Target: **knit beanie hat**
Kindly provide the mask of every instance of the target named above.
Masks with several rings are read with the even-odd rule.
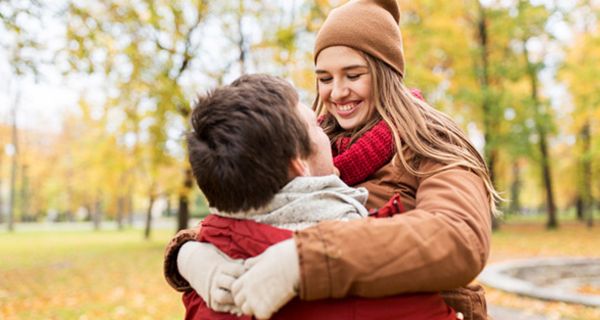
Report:
[[[399,26],[400,10],[396,0],[354,0],[332,10],[327,17],[317,35],[314,53],[315,64],[320,52],[327,47],[336,46],[347,46],[367,53],[383,61],[404,77],[404,63],[402,39]]]

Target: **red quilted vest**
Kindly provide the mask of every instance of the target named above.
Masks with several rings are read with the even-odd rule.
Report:
[[[454,310],[447,306],[441,296],[437,293],[418,293],[416,294],[405,294],[392,297],[372,299],[352,297],[341,299],[332,299],[313,301],[302,301],[297,298],[291,301],[275,314],[272,319],[300,320],[309,319],[368,319],[372,320],[379,319],[442,320],[452,320],[457,319]],[[282,229],[248,220],[240,220],[221,217],[214,215],[210,215],[203,220],[199,237],[200,241],[211,243],[233,258],[247,258],[255,256],[261,253],[271,245],[292,237],[292,231]],[[239,319],[253,319],[247,316],[239,317],[225,313],[220,313],[210,310],[202,299],[193,290],[184,294],[183,299],[186,310],[185,320],[216,319],[220,320]]]

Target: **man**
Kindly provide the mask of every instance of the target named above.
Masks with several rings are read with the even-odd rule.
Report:
[[[272,296],[285,303],[297,294],[297,286],[281,286],[281,279],[270,277],[263,278],[259,286],[251,285],[244,288],[244,281],[236,281],[244,271],[240,260],[233,261],[228,258],[245,259],[258,255],[275,243],[291,238],[293,230],[303,229],[325,220],[347,220],[358,219],[368,216],[364,204],[367,198],[367,190],[350,188],[335,176],[329,140],[317,123],[314,112],[299,102],[294,88],[282,79],[265,75],[251,75],[241,77],[230,85],[218,88],[198,100],[191,116],[193,131],[187,136],[191,166],[198,185],[216,212],[203,221],[198,240],[210,243],[225,253],[227,257],[207,244],[192,242],[183,245],[177,257],[178,270],[195,290],[185,292],[186,319],[220,319],[237,318],[231,314],[216,312],[212,310],[239,313],[248,309],[243,305],[254,295],[262,297]],[[452,319],[455,315],[438,294],[417,294],[379,299],[346,299],[306,302],[295,299],[281,308],[273,317],[284,319],[299,319],[318,318],[337,319],[382,316],[389,318],[432,319]],[[278,274],[295,279],[299,273],[297,260],[291,259],[287,269]],[[231,289],[235,280],[238,288],[234,304]],[[253,263],[250,258],[244,266],[248,267]],[[246,278],[246,284],[257,279]]]

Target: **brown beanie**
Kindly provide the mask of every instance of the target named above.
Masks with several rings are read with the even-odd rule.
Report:
[[[314,53],[315,64],[320,52],[327,47],[336,46],[347,46],[367,53],[381,60],[404,76],[404,63],[402,39],[399,26],[400,11],[396,0],[354,0],[336,8],[330,12],[317,35]]]

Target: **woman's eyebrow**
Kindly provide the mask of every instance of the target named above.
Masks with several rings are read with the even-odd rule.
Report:
[[[352,65],[343,67],[342,70],[346,71],[349,70],[353,69],[362,68],[368,69],[368,66],[360,64],[356,64],[358,65]],[[320,69],[315,70],[316,75],[317,74],[320,74],[329,73],[328,71]]]
[[[354,69],[361,68],[368,68],[368,66],[360,64],[358,65],[352,65],[344,67],[341,69],[344,70]]]

